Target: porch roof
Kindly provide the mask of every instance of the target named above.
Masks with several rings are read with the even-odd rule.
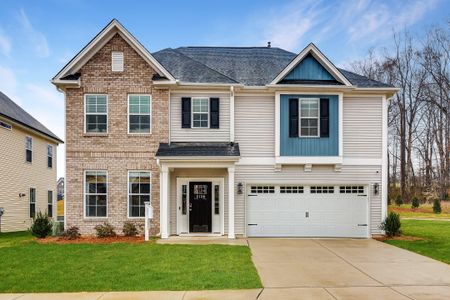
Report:
[[[161,143],[155,157],[165,158],[170,157],[222,157],[237,158],[240,156],[239,145],[238,143],[222,142],[173,142],[169,144],[167,143]]]

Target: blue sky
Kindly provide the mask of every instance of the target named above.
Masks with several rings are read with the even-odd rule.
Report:
[[[234,46],[265,46],[269,40],[274,47],[280,47],[297,53],[310,42],[314,42],[336,65],[343,66],[354,60],[363,58],[372,47],[378,49],[391,46],[393,32],[406,29],[414,35],[422,35],[427,28],[450,21],[450,0],[371,1],[367,0],[353,1],[310,0],[290,1],[247,1],[241,0],[215,1],[139,1],[49,0],[45,1],[2,0],[0,4],[0,89],[64,140],[63,96],[48,82],[87,42],[112,19],[116,18],[152,52],[169,47],[201,45]],[[64,175],[63,146],[58,149],[58,176]]]

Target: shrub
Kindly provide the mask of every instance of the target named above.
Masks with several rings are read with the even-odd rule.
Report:
[[[34,218],[30,230],[33,236],[35,236],[39,238],[44,238],[51,234],[53,225],[52,220],[49,218],[47,213],[44,213],[38,212]]]
[[[402,195],[397,195],[396,200],[395,198],[395,203],[397,206],[401,206],[403,204],[403,200],[401,196]]]
[[[63,232],[62,237],[65,239],[69,240],[73,240],[78,239],[81,235],[79,232],[79,228],[75,226],[72,226]]]
[[[117,235],[115,231],[114,232],[114,227],[110,224],[106,222],[101,225],[99,225],[95,226],[96,233],[97,237],[101,238],[108,237],[114,237]]]
[[[392,212],[390,212],[383,222],[381,224],[380,229],[384,230],[387,236],[390,237],[397,236],[401,234],[401,223],[399,214]]]
[[[435,199],[433,203],[433,212],[436,214],[440,214],[442,210],[441,207],[441,203],[440,199]]]
[[[417,197],[413,197],[411,205],[412,208],[415,209],[419,207],[420,206],[420,202],[418,198]]]
[[[135,224],[131,222],[125,222],[123,226],[123,230],[122,230],[124,235],[127,236],[135,236],[139,233],[138,232],[137,228]]]

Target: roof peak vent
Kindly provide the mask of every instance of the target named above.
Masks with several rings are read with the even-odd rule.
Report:
[[[269,40],[267,43],[267,47],[270,48],[271,48],[271,42]]]

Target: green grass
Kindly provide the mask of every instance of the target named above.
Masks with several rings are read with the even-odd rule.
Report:
[[[13,234],[0,234],[0,292],[45,292],[110,291],[167,290],[237,289],[250,288],[261,288],[261,283],[251,259],[250,249],[245,246],[211,245],[161,245],[152,243],[134,244],[125,243],[109,244],[39,244],[27,233],[15,233]]]
[[[386,243],[418,253],[444,262],[450,264],[450,221],[437,221],[415,220],[402,220],[402,227],[403,235],[422,238],[423,240],[412,241],[392,240],[387,240]]]

